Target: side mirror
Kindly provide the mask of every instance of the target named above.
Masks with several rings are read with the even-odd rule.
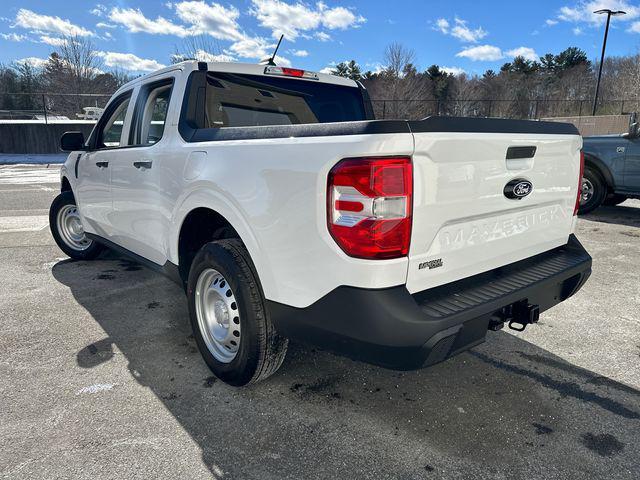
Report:
[[[640,134],[640,124],[636,122],[635,122],[630,125],[629,132],[629,138],[637,138]]]
[[[77,131],[72,131],[70,132],[66,132],[61,136],[60,144],[61,150],[67,152],[83,150],[87,150],[85,144],[84,133]]]

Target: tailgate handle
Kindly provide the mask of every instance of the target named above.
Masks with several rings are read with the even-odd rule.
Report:
[[[506,160],[525,159],[533,158],[536,152],[537,148],[536,146],[516,146],[507,148],[506,156]]]

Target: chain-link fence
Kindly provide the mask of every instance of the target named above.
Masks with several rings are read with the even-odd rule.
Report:
[[[435,115],[444,115],[470,117],[495,117],[519,119],[537,119],[545,117],[590,116],[592,109],[592,100],[533,99],[454,99],[445,101],[412,99],[393,100],[387,99],[372,99],[376,119],[411,119],[415,120]],[[94,93],[74,94],[39,93],[0,93],[0,120],[38,120],[47,123],[52,121],[79,120],[96,121],[111,95]],[[640,103],[638,99],[603,99],[599,101],[597,115],[617,115],[640,111]]]
[[[390,119],[405,118],[415,120],[436,115],[443,115],[467,117],[493,117],[519,119],[539,119],[545,117],[568,116],[590,116],[592,112],[592,100],[565,100],[549,99],[545,100],[535,99],[514,100],[498,99],[457,99],[445,101],[431,100],[394,100],[372,99],[376,119]],[[603,99],[598,102],[597,115],[618,115],[639,111],[640,101],[636,99],[621,99],[607,100]]]
[[[0,120],[38,120],[47,123],[54,121],[77,120],[96,121],[112,94],[100,94],[88,93],[82,94],[26,93],[0,93]]]

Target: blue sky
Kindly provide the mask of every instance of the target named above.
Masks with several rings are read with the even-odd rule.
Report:
[[[604,17],[590,13],[600,8],[623,9],[629,14],[613,19],[607,51],[608,55],[637,54],[640,46],[640,1],[618,0],[557,1],[543,0],[532,1],[348,0],[301,1],[291,0],[188,1],[114,0],[84,1],[74,0],[2,0],[3,10],[0,16],[0,62],[9,63],[26,59],[35,64],[47,57],[63,35],[76,34],[91,39],[107,70],[116,67],[136,73],[153,70],[169,63],[172,54],[191,37],[204,37],[217,46],[217,59],[256,62],[271,51],[280,33],[286,34],[280,53],[280,64],[315,70],[325,69],[343,60],[356,59],[366,70],[379,68],[386,45],[394,40],[414,49],[418,66],[423,69],[434,63],[452,70],[479,74],[489,68],[496,69],[517,54],[533,58],[548,52],[556,53],[568,46],[577,46],[585,50],[591,59],[597,59],[601,47]]]

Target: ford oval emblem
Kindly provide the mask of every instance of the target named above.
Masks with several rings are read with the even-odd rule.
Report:
[[[530,194],[533,190],[533,184],[529,181],[525,179],[515,179],[508,182],[504,188],[503,192],[506,197],[510,199],[521,199]]]

